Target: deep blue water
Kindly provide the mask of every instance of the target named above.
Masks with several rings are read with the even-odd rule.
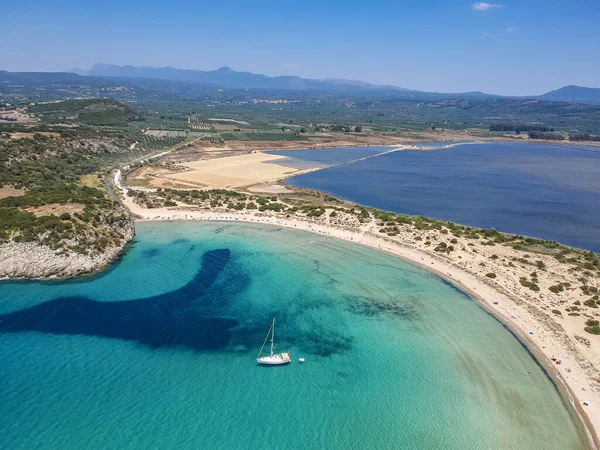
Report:
[[[600,153],[598,149],[575,148],[521,143],[482,143],[460,145],[450,148],[431,151],[401,151],[345,165],[329,168],[291,178],[285,182],[294,186],[320,190],[343,199],[385,210],[414,215],[420,215],[477,227],[494,228],[503,231],[557,241],[564,244],[600,252]]]

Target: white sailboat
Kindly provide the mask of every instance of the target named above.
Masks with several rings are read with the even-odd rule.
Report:
[[[274,336],[275,320],[274,318],[268,333],[258,354],[256,359],[257,363],[261,364],[270,365],[277,365],[286,364],[291,362],[291,353],[289,352],[274,354],[273,350],[274,342]],[[261,356],[269,336],[271,336],[271,340],[270,355]]]

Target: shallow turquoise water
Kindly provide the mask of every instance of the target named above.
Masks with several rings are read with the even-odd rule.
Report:
[[[136,242],[117,265],[102,274],[69,282],[0,282],[0,448],[171,448],[244,449],[277,448],[579,449],[584,447],[582,434],[552,383],[512,334],[468,297],[429,272],[373,250],[310,234],[254,224],[139,223]],[[292,350],[293,363],[284,367],[260,367],[253,361],[274,316],[277,320],[276,337],[278,351]]]

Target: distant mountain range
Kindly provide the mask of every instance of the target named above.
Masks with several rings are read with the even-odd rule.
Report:
[[[556,90],[554,90],[537,97],[538,99],[553,101],[565,101],[596,104],[600,104],[600,88],[592,88],[569,85]]]
[[[355,93],[362,91],[393,91],[397,96],[408,97],[464,97],[468,98],[501,97],[481,92],[449,93],[440,93],[412,90],[390,85],[378,85],[362,81],[342,79],[309,79],[296,76],[280,76],[270,77],[265,75],[248,72],[239,72],[227,67],[222,67],[216,70],[208,71],[185,69],[180,69],[169,67],[159,68],[148,66],[136,67],[128,65],[124,66],[105,64],[96,64],[90,70],[72,69],[71,72],[84,76],[90,76],[120,78],[143,78],[202,83],[230,89],[262,89],[344,91]]]
[[[295,76],[282,76],[270,77],[265,75],[248,72],[238,72],[228,67],[222,67],[216,70],[208,71],[181,69],[169,67],[158,68],[148,66],[136,67],[128,65],[124,66],[105,64],[96,64],[88,71],[80,69],[73,69],[72,72],[85,76],[146,78],[204,83],[226,88],[241,89],[318,89],[326,90],[337,89],[395,89],[404,90],[396,87],[376,85],[360,81],[333,79],[308,79]]]
[[[441,93],[412,90],[390,85],[378,85],[361,81],[341,79],[308,79],[295,76],[278,76],[274,77],[248,72],[239,72],[227,67],[222,67],[216,70],[206,71],[167,67],[159,68],[147,66],[138,67],[103,64],[96,64],[90,70],[73,69],[65,73],[7,72],[0,70],[0,79],[28,81],[37,80],[46,75],[57,81],[67,82],[69,80],[76,82],[76,77],[89,77],[97,79],[116,80],[136,79],[155,80],[162,82],[182,82],[198,86],[234,89],[308,90],[357,95],[364,94],[383,96],[392,95],[396,98],[432,100],[447,99],[492,99],[496,98],[535,99],[550,101],[575,102],[596,105],[600,105],[600,88],[579,87],[571,85],[537,96],[513,97],[489,94],[477,91],[458,93]]]

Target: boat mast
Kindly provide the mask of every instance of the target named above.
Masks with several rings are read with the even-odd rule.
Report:
[[[275,320],[273,317],[272,330],[271,347],[271,356],[273,356],[273,350],[274,332]]]

